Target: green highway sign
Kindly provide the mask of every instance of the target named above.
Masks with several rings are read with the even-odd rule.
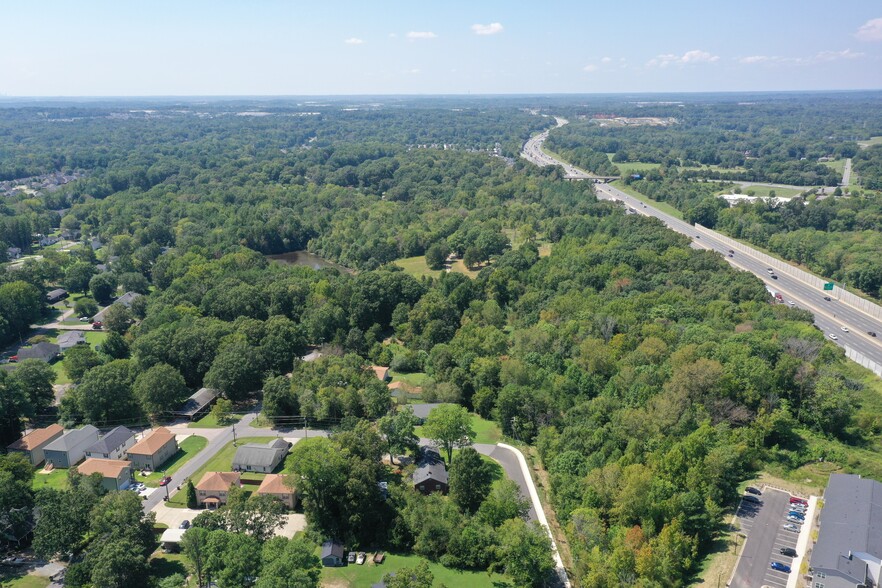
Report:
[[[832,291],[834,288],[834,283],[832,282],[828,282],[824,284],[823,289],[825,290]]]

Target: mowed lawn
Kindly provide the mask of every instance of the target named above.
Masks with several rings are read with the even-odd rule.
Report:
[[[190,459],[207,445],[207,438],[195,435],[191,435],[179,444],[178,452],[174,455],[165,463],[160,471],[151,473],[149,476],[142,476],[136,472],[135,476],[136,480],[141,482],[148,486],[154,487],[158,487],[159,483],[164,476],[173,474]]]
[[[472,442],[480,444],[496,444],[504,440],[500,427],[493,421],[487,420],[476,414],[471,414],[471,420],[472,426],[476,434]],[[424,431],[422,426],[417,426],[415,429],[416,436],[425,437]]]
[[[0,568],[0,585],[3,588],[46,588],[50,583],[49,578],[33,575],[25,575],[27,570],[15,570],[7,568]]]
[[[190,428],[224,428],[239,421],[242,417],[241,415],[228,415],[228,424],[219,424],[215,416],[210,413],[200,420],[191,422],[188,426]]]
[[[68,481],[67,483],[68,470],[66,469],[57,468],[47,474],[41,474],[39,471],[35,472],[34,479],[32,485],[33,489],[50,488],[59,490],[63,490],[67,488]]]
[[[394,264],[402,268],[407,273],[418,278],[424,276],[439,277],[443,270],[432,270],[428,268],[425,260],[425,256],[417,256],[415,257],[405,258],[394,261]],[[450,264],[450,271],[464,274],[473,279],[479,272],[475,270],[469,270],[461,260],[456,260]]]
[[[368,559],[364,565],[352,564],[337,568],[326,567],[322,569],[321,581],[323,586],[365,588],[381,581],[385,574],[395,572],[402,568],[415,568],[423,558],[413,555],[387,554],[383,564],[374,564],[372,560],[373,552],[368,552]],[[450,588],[456,587],[483,588],[510,588],[514,585],[502,575],[483,572],[463,571],[448,569],[437,563],[429,562],[429,568],[434,576],[433,587],[444,585]]]
[[[238,447],[244,444],[253,442],[265,444],[272,440],[272,437],[241,437],[235,443],[231,442],[225,446],[219,451],[207,462],[193,474],[190,478],[194,485],[198,483],[202,477],[207,472],[218,471],[220,472],[232,470],[232,461]],[[182,508],[186,506],[186,493],[182,486],[182,491],[177,492],[167,503],[170,507],[180,507]],[[242,476],[246,478],[255,479],[263,478],[264,474],[252,474]]]

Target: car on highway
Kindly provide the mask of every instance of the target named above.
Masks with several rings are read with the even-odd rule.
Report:
[[[827,301],[831,301],[831,297],[828,296],[824,296],[824,300]]]
[[[695,235],[696,240],[697,239],[699,239],[702,237],[699,235]]]
[[[795,532],[800,532],[800,527],[795,524],[789,523],[783,525],[783,528],[790,531]]]
[[[733,254],[735,253],[734,250],[730,249],[728,252],[728,253]]]
[[[779,277],[775,274],[771,274],[773,275],[769,276],[773,279],[777,280],[778,278]]]
[[[775,561],[771,563],[771,568],[774,570],[788,573],[792,572],[790,567],[780,562]]]
[[[796,557],[797,553],[795,549],[793,548],[788,547],[784,547],[780,549],[780,553],[783,555],[790,557]]]
[[[754,487],[749,486],[745,488],[745,491],[751,494],[758,495],[762,495],[762,492],[758,489]]]
[[[850,332],[848,328],[845,326],[841,326],[840,328],[842,332],[848,333]]]
[[[767,268],[767,273],[772,274],[774,273],[774,270],[771,268]]]
[[[734,255],[730,253],[729,255],[728,253],[728,257],[732,258],[733,256],[734,258]]]
[[[160,486],[165,486],[169,484],[172,480],[173,479],[169,476],[165,476],[160,480],[159,485]]]
[[[788,305],[793,306],[795,306],[795,302],[791,300],[788,300]]]
[[[838,336],[836,334],[832,333],[831,333],[828,335],[830,339],[834,340],[838,340]]]
[[[871,337],[877,337],[877,333],[873,331],[868,331],[867,334]]]

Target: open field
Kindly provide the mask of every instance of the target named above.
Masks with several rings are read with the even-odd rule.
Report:
[[[33,575],[27,575],[27,569],[20,569],[2,568],[0,571],[0,585],[3,588],[46,588],[50,583],[49,578]]]
[[[141,476],[136,473],[135,476],[136,480],[141,482],[150,487],[157,487],[162,478],[175,472],[181,467],[190,459],[207,445],[207,439],[198,435],[193,435],[180,442],[178,452],[174,455],[165,463],[160,471],[151,473],[149,476]]]
[[[390,371],[391,378],[391,382],[402,382],[412,387],[422,387],[430,377],[424,372],[405,373],[393,372]]]
[[[632,196],[645,203],[650,204],[664,212],[679,219],[683,218],[680,211],[666,203],[655,201],[640,193],[625,184],[620,180],[615,180],[611,185],[631,196]]]
[[[422,558],[414,555],[387,554],[384,563],[377,565],[370,559],[374,553],[370,551],[368,561],[363,565],[349,565],[337,568],[322,568],[321,585],[330,588],[361,588],[370,586],[381,581],[384,575],[405,567],[412,568],[419,564]],[[509,588],[511,584],[503,575],[484,572],[459,571],[446,568],[437,563],[429,562],[429,568],[434,576],[433,587],[444,585],[451,588],[457,586],[467,586],[471,588]]]
[[[857,141],[858,145],[862,148],[866,148],[872,146],[882,144],[882,136],[877,136],[865,141]]]
[[[68,470],[66,469],[57,468],[47,474],[42,474],[36,471],[32,485],[33,489],[48,488],[62,490],[67,488],[67,480]]]
[[[56,375],[54,384],[68,384],[72,382],[63,367],[63,361],[55,361],[51,366]]]
[[[405,272],[418,278],[424,276],[439,277],[443,270],[432,270],[427,267],[425,260],[425,256],[417,256],[415,257],[400,259],[393,262],[396,265],[403,268]],[[471,278],[477,276],[479,270],[469,270],[461,260],[455,260],[450,265],[450,271],[464,274]]]
[[[835,170],[839,173],[842,174],[844,170],[845,159],[838,159],[838,160],[827,162],[822,162],[822,164]]]
[[[789,198],[797,196],[803,192],[803,190],[759,184],[752,184],[741,187],[741,193],[745,195],[749,192],[754,192],[754,196],[761,197],[769,197],[773,191],[776,197]],[[730,189],[722,190],[717,194],[729,194],[733,193],[731,188]]]

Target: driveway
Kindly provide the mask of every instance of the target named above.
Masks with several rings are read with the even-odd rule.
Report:
[[[178,508],[174,508],[168,507],[165,503],[161,502],[152,511],[156,516],[156,522],[165,524],[172,529],[177,529],[183,520],[187,520],[192,521],[199,514],[204,511],[194,509]]]

